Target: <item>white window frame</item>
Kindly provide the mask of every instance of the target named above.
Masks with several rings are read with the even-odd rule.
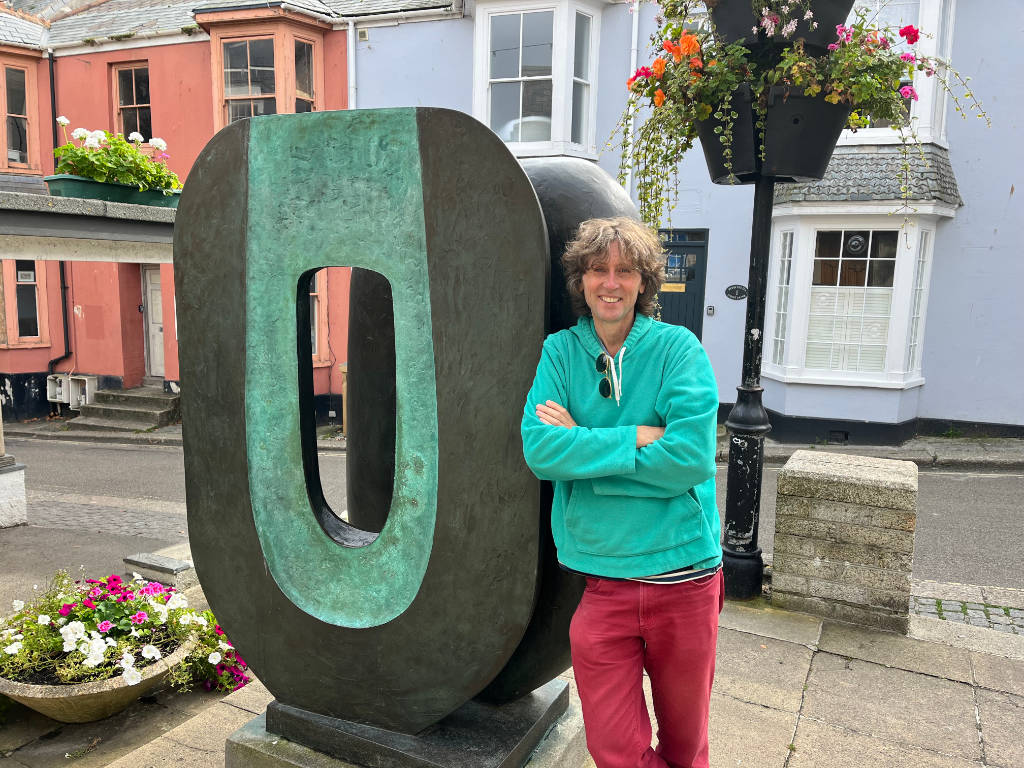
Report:
[[[915,70],[912,84],[920,99],[913,102],[910,116],[920,140],[926,143],[934,143],[948,149],[946,137],[946,111],[948,96],[937,83],[935,77],[927,77],[924,73]],[[949,59],[950,55],[956,0],[920,0],[919,16],[917,26],[928,34],[920,38],[917,47],[919,54]],[[890,127],[860,129],[855,132],[848,130],[843,131],[838,142],[839,146],[900,144],[899,133]]]
[[[601,8],[599,4],[572,0],[522,0],[518,2],[477,0],[475,13],[473,115],[486,125],[490,125],[489,72],[489,34],[491,17],[496,15],[545,11],[553,11],[552,93],[551,140],[542,142],[509,142],[505,143],[515,155],[520,157],[557,156],[563,155],[597,159],[597,133],[598,53],[600,37]],[[575,16],[577,11],[591,18],[588,70],[590,83],[584,144],[571,143],[571,119],[575,29]]]
[[[847,203],[843,212],[833,206],[805,209],[785,205],[773,219],[772,251],[767,285],[778,285],[783,232],[793,232],[787,332],[782,363],[777,365],[768,354],[763,357],[762,377],[786,383],[908,389],[925,384],[921,363],[924,356],[925,326],[937,220],[947,212],[920,213],[903,218],[879,211],[852,214]],[[899,230],[899,242],[894,275],[884,371],[877,372],[807,369],[805,362],[815,248],[818,231],[853,230]],[[927,232],[919,325],[917,362],[912,370],[908,365],[908,338],[913,310],[913,293],[922,232]],[[765,317],[774,320],[777,310],[777,289],[767,296]]]

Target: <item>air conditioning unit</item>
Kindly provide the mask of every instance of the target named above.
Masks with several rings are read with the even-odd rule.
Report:
[[[47,399],[49,402],[62,403],[66,404],[70,402],[70,378],[68,374],[53,374],[47,376]]]
[[[94,401],[98,378],[97,376],[75,375],[70,375],[70,389],[69,408],[76,410],[80,409],[82,405],[90,404]]]

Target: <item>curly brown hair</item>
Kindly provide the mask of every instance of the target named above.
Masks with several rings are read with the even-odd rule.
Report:
[[[638,296],[634,311],[652,317],[657,307],[657,293],[665,278],[665,254],[658,235],[653,230],[637,220],[625,217],[589,219],[581,223],[576,236],[567,246],[561,261],[567,288],[576,315],[592,315],[583,295],[582,280],[584,273],[595,264],[607,259],[607,252],[612,242],[618,242],[622,256],[629,264],[641,274],[643,290]]]

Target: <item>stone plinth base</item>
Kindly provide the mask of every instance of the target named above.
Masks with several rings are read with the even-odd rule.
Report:
[[[7,466],[0,466],[0,528],[22,525],[27,523],[27,513],[26,494],[24,478],[25,470],[24,465],[13,463],[13,458],[10,463],[4,462]]]
[[[268,707],[273,727],[290,732],[331,751],[331,755],[266,730],[267,715],[258,716],[227,739],[225,768],[354,768],[365,765],[374,768],[519,768],[529,761],[531,768],[583,768],[588,761],[582,719],[577,702],[570,706],[568,683],[556,679],[521,700],[498,708],[472,701],[423,733],[413,736],[315,715],[274,703]]]
[[[859,624],[907,633],[917,497],[917,466],[911,462],[803,450],[795,452],[779,474],[772,582],[772,605]]]

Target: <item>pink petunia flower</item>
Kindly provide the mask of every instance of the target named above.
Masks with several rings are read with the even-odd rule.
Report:
[[[135,624],[141,624],[145,622],[148,618],[148,614],[144,611],[139,611],[131,616],[131,622]]]
[[[87,607],[91,609],[96,609],[96,605],[91,599],[85,598],[87,599],[83,599],[82,604]]]
[[[900,88],[899,91],[902,98],[911,98],[915,101],[919,99],[917,92],[911,85],[907,85]]]
[[[214,627],[214,631],[216,635],[220,636],[225,634],[223,630],[220,626],[219,624],[215,624]]]
[[[116,574],[111,574],[107,579],[107,586],[120,585],[122,582],[121,577]]]
[[[98,631],[103,632],[107,632],[113,627],[113,623],[108,620],[104,620],[97,624]]]
[[[78,603],[73,603],[69,604],[63,604],[59,611],[58,611],[61,616],[67,616],[71,613],[72,609],[76,607]]]

